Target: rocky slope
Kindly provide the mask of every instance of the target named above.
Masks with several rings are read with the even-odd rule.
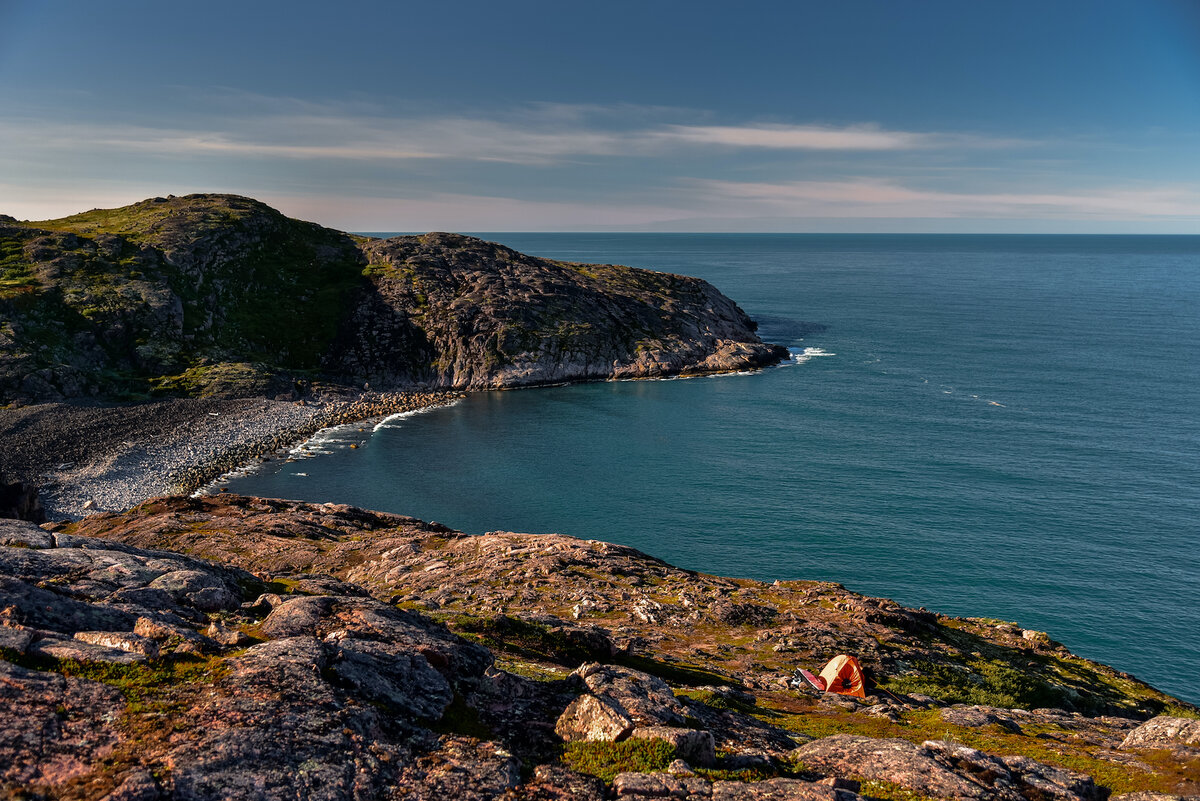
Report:
[[[127,512],[43,527],[0,520],[0,784],[9,798],[603,799],[908,799],[935,798],[1033,799],[1170,798],[1200,793],[1200,732],[1195,710],[1128,676],[1075,656],[1043,634],[1000,622],[949,618],[852,593],[835,584],[797,581],[768,584],[689,573],[625,547],[564,537],[495,533],[473,538],[433,524],[345,507],[224,496],[156,499]],[[839,651],[858,654],[879,686],[867,701],[805,694],[787,685],[794,666],[816,667]]]
[[[489,388],[607,377],[638,377],[742,369],[777,362],[786,352],[760,342],[747,315],[705,281],[629,268],[562,263],[525,256],[498,245],[447,233],[371,241],[289,218],[257,201],[228,194],[148,199],[132,206],[30,224],[0,216],[0,404],[99,396],[141,398],[151,393],[231,396],[297,394],[312,377],[387,387],[418,384],[446,388]]]

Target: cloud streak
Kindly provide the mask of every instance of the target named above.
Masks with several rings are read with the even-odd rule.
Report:
[[[735,209],[740,216],[771,215],[802,217],[1009,218],[1018,219],[1049,217],[1115,219],[1200,218],[1200,188],[1191,186],[1115,187],[1090,191],[1043,192],[951,192],[910,188],[889,180],[861,179],[844,181],[738,182],[711,180],[691,180],[687,185],[705,198],[705,202],[725,209],[727,213]]]
[[[222,128],[135,126],[31,119],[0,122],[0,141],[12,149],[43,150],[86,147],[99,150],[147,153],[181,157],[234,157],[303,160],[407,161],[436,159],[550,165],[577,159],[616,157],[663,157],[690,151],[892,151],[1013,146],[1013,140],[993,140],[948,133],[894,131],[867,124],[838,127],[806,125],[699,125],[650,122],[644,117],[686,113],[679,110],[576,107],[539,104],[492,117],[459,115],[396,117],[363,113],[362,107],[322,109],[268,104],[265,112],[234,114]]]

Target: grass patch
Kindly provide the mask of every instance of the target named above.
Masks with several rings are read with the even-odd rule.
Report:
[[[664,661],[648,657],[630,654],[621,654],[612,660],[613,663],[654,675],[675,686],[687,686],[722,685],[734,687],[740,686],[739,682],[725,675],[695,665]]]
[[[596,741],[573,742],[565,745],[560,760],[566,766],[580,773],[596,776],[610,784],[618,774],[626,772],[660,772],[665,770],[676,757],[674,746],[669,742],[659,739],[632,739],[619,742]]]
[[[1063,690],[1024,670],[1017,669],[1001,661],[978,660],[967,665],[921,661],[912,663],[913,673],[886,679],[879,685],[895,693],[924,694],[951,704],[957,703],[1027,709],[1063,706],[1067,699]]]
[[[601,655],[564,632],[552,631],[549,627],[513,617],[501,616],[486,618],[460,615],[446,619],[446,623],[452,630],[490,648],[534,659],[554,662],[575,667],[585,662],[606,658],[607,654]]]
[[[62,675],[102,683],[118,689],[130,704],[132,708],[145,703],[164,689],[179,684],[206,683],[210,684],[228,672],[220,658],[182,657],[149,659],[144,662],[125,665],[103,662],[92,662],[21,654],[9,649],[0,649],[0,658],[17,665],[33,670],[58,673]]]

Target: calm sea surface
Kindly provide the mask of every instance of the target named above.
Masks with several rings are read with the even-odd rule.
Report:
[[[629,544],[684,567],[736,577],[833,579],[857,591],[951,614],[1001,618],[1046,631],[1077,652],[1121,668],[1195,703],[1200,694],[1200,237],[1106,236],[499,234],[487,237],[532,254],[577,261],[620,263],[708,278],[760,322],[764,339],[790,346],[797,355],[790,365],[749,375],[670,381],[604,383],[475,395],[453,407],[388,422],[376,430],[340,429],[320,438],[317,457],[267,468],[229,482],[232,490],[261,495],[348,503],[435,520],[469,532],[496,530],[556,532]]]

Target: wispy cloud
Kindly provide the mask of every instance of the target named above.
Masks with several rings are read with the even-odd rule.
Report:
[[[684,143],[730,147],[763,148],[786,150],[858,150],[877,151],[913,149],[933,146],[941,138],[935,134],[883,130],[877,126],[863,125],[838,128],[814,126],[762,125],[736,126],[695,126],[673,125],[649,135]]]
[[[892,131],[869,123],[840,127],[778,124],[702,125],[667,122],[663,116],[697,116],[701,112],[624,106],[607,107],[534,104],[488,115],[397,115],[371,111],[360,104],[320,107],[312,103],[263,102],[222,116],[222,127],[212,128],[212,117],[190,126],[117,125],[75,121],[66,126],[63,120],[11,117],[0,123],[0,141],[12,152],[65,148],[133,152],[172,156],[395,161],[437,159],[547,165],[583,158],[665,156],[691,150],[889,151],[1012,145],[1013,141],[938,132]]]
[[[1200,217],[1200,186],[1113,187],[1099,190],[1052,192],[951,192],[911,188],[892,181],[864,179],[847,181],[739,182],[712,180],[688,181],[689,191],[699,191],[708,203],[747,216],[766,214],[801,217],[895,217],[950,218],[963,217],[1036,218],[1045,217],[1130,219],[1164,217],[1179,218]]]

